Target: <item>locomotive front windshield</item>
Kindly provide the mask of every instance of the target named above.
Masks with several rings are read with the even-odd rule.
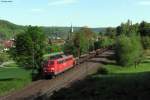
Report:
[[[50,56],[50,60],[54,60],[58,59],[63,58],[63,54],[59,54],[59,55]]]
[[[45,61],[44,64],[46,68],[47,66],[48,65],[53,65],[54,63],[54,61]]]

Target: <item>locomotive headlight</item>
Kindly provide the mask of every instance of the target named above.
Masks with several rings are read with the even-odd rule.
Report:
[[[52,71],[54,71],[54,68],[51,68]]]

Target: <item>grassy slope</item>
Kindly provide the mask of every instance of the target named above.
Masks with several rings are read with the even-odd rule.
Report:
[[[3,95],[11,91],[17,90],[23,87],[31,82],[30,73],[30,71],[25,70],[21,68],[16,68],[18,67],[14,68],[13,68],[9,67],[11,68],[0,68],[0,95]]]
[[[135,66],[125,67],[123,67],[115,65],[108,65],[106,66],[109,71],[109,74],[120,73],[133,73],[146,72],[150,72],[150,63],[141,63],[143,64],[139,64],[135,69]]]
[[[145,61],[136,68],[133,66],[128,67],[124,68],[114,65],[106,65],[107,70],[108,68],[109,74],[107,75],[98,75],[100,74],[93,75],[82,81],[78,82],[74,84],[69,88],[67,88],[63,89],[58,92],[57,92],[50,98],[53,100],[150,100],[150,76],[150,63],[149,59],[146,59]]]

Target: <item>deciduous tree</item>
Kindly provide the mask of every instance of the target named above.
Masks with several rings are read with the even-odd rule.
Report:
[[[15,48],[13,48],[13,56],[18,63],[19,64],[23,67],[26,68],[30,68],[35,69],[39,72],[41,72],[41,63],[43,59],[43,56],[45,52],[45,43],[46,45],[45,41],[45,39],[46,41],[45,36],[39,27],[35,27],[29,26],[25,33],[19,34],[16,36]]]

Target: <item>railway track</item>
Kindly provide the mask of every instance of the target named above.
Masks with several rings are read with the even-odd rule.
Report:
[[[0,96],[0,100],[33,100],[37,99],[40,100],[44,99],[43,100],[48,96],[52,95],[54,91],[58,91],[60,89],[64,87],[70,86],[70,84],[78,80],[80,80],[87,76],[87,75],[95,73],[100,66],[101,65],[100,62],[101,60],[105,60],[104,58],[96,57],[94,58],[92,58],[83,63],[82,63],[60,75],[59,74],[56,78],[49,80],[41,80],[31,83],[30,85],[19,91],[11,93],[8,95],[1,97]],[[109,50],[104,52],[100,55],[109,55],[113,52]]]

